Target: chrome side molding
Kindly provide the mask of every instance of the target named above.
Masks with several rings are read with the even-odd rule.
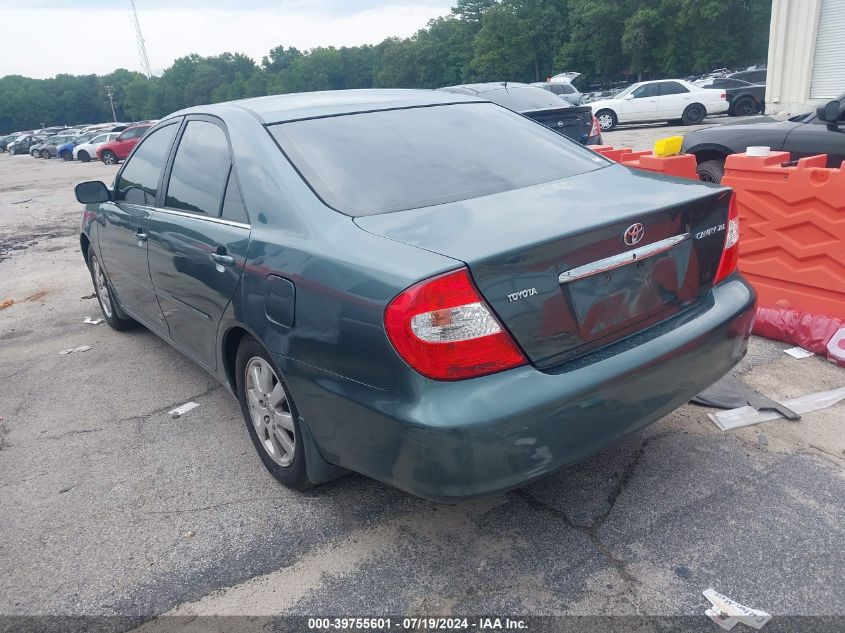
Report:
[[[563,272],[559,276],[559,283],[563,284],[604,272],[633,263],[639,260],[645,259],[667,251],[692,238],[690,233],[683,234],[674,236],[621,253],[604,258]]]

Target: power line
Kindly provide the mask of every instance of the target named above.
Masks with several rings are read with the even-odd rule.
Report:
[[[152,74],[144,40],[141,29],[134,0],[130,0],[132,15],[136,33],[139,55],[142,71],[146,74],[148,78],[152,78]]]

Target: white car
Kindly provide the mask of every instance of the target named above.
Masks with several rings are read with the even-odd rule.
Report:
[[[88,162],[92,156],[96,156],[96,150],[97,146],[115,139],[120,135],[120,132],[111,132],[98,135],[94,137],[87,142],[73,147],[73,158],[82,162]]]
[[[595,101],[590,104],[603,132],[613,130],[619,123],[665,121],[677,121],[686,124],[700,123],[708,114],[716,114],[728,112],[729,106],[725,91],[704,89],[684,80],[659,80],[636,83],[611,98]]]

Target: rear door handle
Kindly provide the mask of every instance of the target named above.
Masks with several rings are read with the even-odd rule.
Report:
[[[135,235],[136,235],[138,247],[142,247],[146,241],[147,241],[148,237],[147,233],[143,231],[143,230],[140,226],[136,231]]]
[[[212,261],[218,266],[218,270],[223,271],[219,268],[222,266],[231,267],[235,265],[235,257],[224,254],[216,253],[210,253],[209,256]]]

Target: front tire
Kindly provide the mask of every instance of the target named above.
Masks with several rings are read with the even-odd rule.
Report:
[[[82,162],[86,162],[86,163],[90,161],[90,156],[87,151],[83,150],[82,150],[78,152],[77,158]]]
[[[131,319],[119,316],[114,299],[114,294],[109,283],[104,270],[100,264],[95,254],[91,253],[89,257],[89,269],[91,274],[96,296],[105,320],[112,328],[118,331],[122,331],[130,329],[136,326],[138,323]]]
[[[717,184],[721,183],[724,173],[724,159],[715,159],[713,160],[704,161],[697,166],[697,172],[700,180],[704,182],[709,182]]]
[[[113,165],[118,163],[116,155],[112,152],[108,150],[102,152],[102,162],[108,165]]]
[[[602,132],[612,131],[618,124],[618,119],[614,112],[610,110],[601,110],[595,115],[598,121]]]
[[[235,365],[237,393],[245,423],[255,448],[268,471],[284,485],[297,490],[302,490],[310,487],[314,484],[307,477],[306,460],[298,413],[287,387],[281,378],[281,374],[270,356],[256,340],[250,337],[245,337],[238,348]]]
[[[706,115],[706,110],[703,105],[695,103],[688,106],[683,113],[682,122],[685,125],[691,125],[701,123],[704,119]]]

